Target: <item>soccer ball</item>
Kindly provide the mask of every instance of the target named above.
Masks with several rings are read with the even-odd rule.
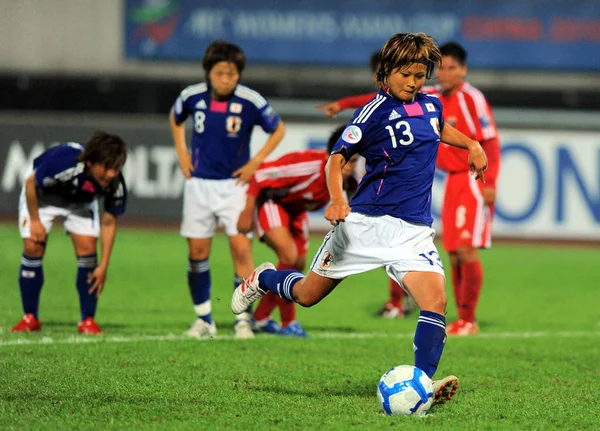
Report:
[[[377,390],[377,397],[385,413],[389,415],[410,415],[415,414],[421,417],[428,411],[432,404],[433,398],[433,387],[431,379],[420,369],[416,367],[408,365],[401,365],[388,370],[380,379]]]

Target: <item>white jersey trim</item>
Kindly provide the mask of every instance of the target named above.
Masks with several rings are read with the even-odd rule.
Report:
[[[207,92],[208,88],[206,83],[199,83],[201,84],[197,84],[190,86],[186,87],[181,93],[181,97],[183,101],[186,101],[191,96]]]
[[[372,114],[387,98],[381,94],[377,94],[375,98],[364,106],[359,114],[352,123],[356,124],[361,123],[365,123],[366,121]]]
[[[262,109],[264,107],[268,104],[267,100],[257,92],[249,88],[242,85],[238,85],[234,93],[237,96],[241,98],[249,101],[255,105],[258,109]]]

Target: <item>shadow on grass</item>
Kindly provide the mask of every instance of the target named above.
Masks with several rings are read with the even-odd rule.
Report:
[[[342,384],[334,385],[332,384],[324,386],[318,385],[305,385],[301,387],[290,385],[288,386],[267,384],[260,386],[249,387],[248,390],[253,391],[286,396],[301,396],[311,398],[322,398],[323,396],[356,397],[367,398],[371,399],[375,397],[376,389],[372,381],[355,382],[349,380]]]

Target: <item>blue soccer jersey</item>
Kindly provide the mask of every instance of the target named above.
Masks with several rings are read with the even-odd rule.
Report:
[[[193,177],[209,179],[228,179],[232,177],[232,173],[250,160],[250,140],[252,131],[255,125],[260,125],[266,133],[271,134],[280,122],[280,117],[260,94],[242,85],[238,85],[229,100],[221,101],[212,99],[210,89],[205,82],[185,88],[176,100],[173,110],[176,123],[181,124],[190,116],[193,121],[192,144],[192,161],[194,168]]]
[[[104,196],[104,209],[114,215],[119,215],[125,212],[127,200],[127,191],[123,175],[119,174],[105,190],[97,184],[88,173],[84,162],[80,162],[78,158],[83,150],[83,146],[77,143],[69,143],[50,148],[34,160],[33,164],[38,192],[42,198],[47,195],[57,196],[67,203],[74,203],[91,202],[100,197]]]
[[[355,112],[353,117],[343,134],[334,147],[332,154],[341,153],[347,160],[357,152],[366,159],[366,172],[351,202],[352,211],[375,216],[389,215],[413,223],[424,224],[430,226],[433,222],[431,215],[431,193],[435,169],[435,162],[440,140],[440,133],[444,125],[441,102],[436,97],[418,93],[413,103],[402,103],[380,90],[373,100]]]

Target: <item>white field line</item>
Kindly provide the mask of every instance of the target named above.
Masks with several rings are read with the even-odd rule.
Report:
[[[0,347],[23,345],[78,344],[111,343],[131,343],[151,341],[203,341],[212,340],[211,338],[194,339],[184,335],[166,334],[168,335],[142,335],[120,336],[83,336],[28,338],[0,339]],[[559,338],[595,338],[600,337],[600,331],[571,331],[560,331],[556,332],[516,332],[494,333],[483,333],[470,337],[452,337],[452,341],[463,339],[475,340],[480,339],[498,339]],[[321,332],[308,335],[310,339],[402,339],[413,338],[414,334],[410,333],[395,334],[391,333],[349,333]],[[216,336],[214,340],[235,340],[232,335]],[[261,339],[281,339],[282,337],[266,336],[260,336]]]

